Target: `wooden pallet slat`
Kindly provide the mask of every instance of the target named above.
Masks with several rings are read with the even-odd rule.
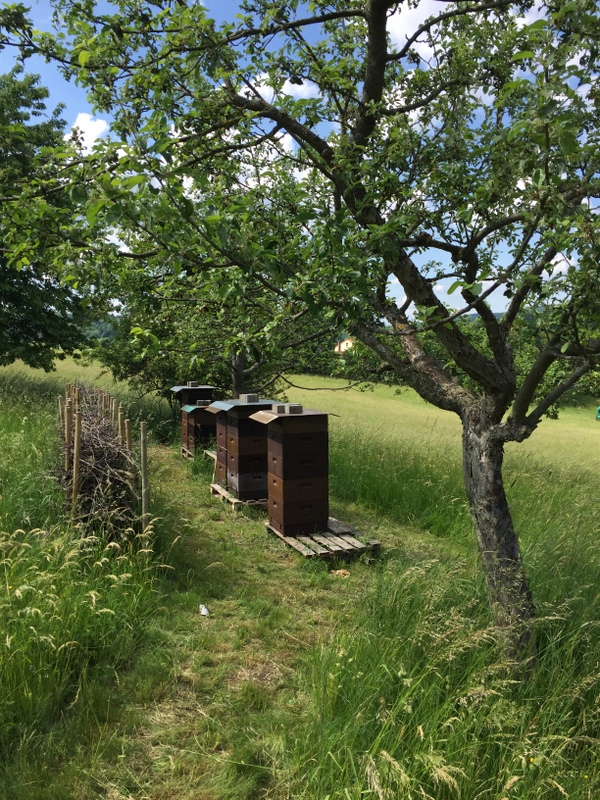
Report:
[[[210,486],[211,493],[214,495],[218,495],[224,500],[230,503],[234,509],[239,505],[266,508],[268,503],[267,499],[246,500],[235,497],[233,494],[219,484],[213,482]]]
[[[357,530],[335,518],[329,516],[328,523],[328,529],[332,532],[336,534],[360,534],[360,531]]]
[[[334,541],[333,542],[333,537],[330,537],[325,534],[320,535],[318,534],[313,534],[311,538],[316,542],[325,547],[329,551],[333,553],[345,553],[345,548],[343,548]]]
[[[285,536],[267,521],[264,526],[281,540],[306,557],[332,558],[333,557],[346,558],[363,555],[369,552],[373,555],[379,554],[381,543],[377,540],[361,541],[347,533],[342,533],[342,529],[352,530],[352,532],[361,535],[360,531],[345,525],[338,520],[329,519],[329,530],[309,535],[290,537]]]
[[[327,547],[323,547],[321,543],[317,540],[315,536],[311,535],[312,536],[307,536],[287,537],[296,539],[309,548],[313,550],[315,554],[321,556],[326,557],[332,553]]]
[[[347,541],[343,536],[338,536],[333,533],[329,532],[326,534],[324,534],[327,538],[331,542],[341,548],[342,550],[351,552],[357,549],[365,549],[365,545],[354,538],[354,542]]]
[[[355,547],[360,547],[364,548],[366,547],[365,543],[361,542],[354,537],[348,534],[339,534],[339,538],[347,542],[350,546]]]
[[[314,550],[303,543],[292,537],[286,537],[278,531],[273,528],[270,528],[281,540],[291,547],[296,550],[305,557],[310,558],[318,554]]]

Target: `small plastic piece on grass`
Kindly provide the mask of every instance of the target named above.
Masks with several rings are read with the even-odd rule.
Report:
[[[200,603],[199,610],[200,615],[205,616],[209,616],[209,612],[208,608],[204,605]]]

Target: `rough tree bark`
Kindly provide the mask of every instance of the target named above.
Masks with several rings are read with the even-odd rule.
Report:
[[[245,392],[245,361],[243,353],[237,352],[233,352],[231,358],[232,391],[234,399],[238,399],[240,395]]]
[[[532,634],[532,625],[535,615],[534,604],[523,566],[517,534],[514,527],[505,491],[502,472],[504,453],[504,443],[498,429],[485,413],[480,409],[471,411],[463,420],[463,468],[466,491],[475,528],[487,588],[489,603],[497,623],[507,630],[509,652],[514,656],[535,655]]]

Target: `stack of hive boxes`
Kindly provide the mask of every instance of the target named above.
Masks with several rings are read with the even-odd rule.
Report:
[[[214,416],[207,411],[207,407],[211,404],[212,400],[197,400],[196,405],[184,405],[181,410],[182,412],[182,449],[192,456],[195,453],[196,447],[206,447],[210,445],[216,434]]]
[[[194,382],[190,382],[185,386],[175,386],[170,390],[180,399],[182,416],[182,453],[189,455],[194,455],[196,447],[202,445],[207,446],[215,436],[215,419],[213,415],[207,412],[206,408],[211,404],[215,387],[206,385],[201,386]]]
[[[272,406],[273,400],[260,400],[257,394],[244,394],[237,400],[218,401],[211,404],[207,410],[215,415],[217,452],[216,461],[216,480],[221,486],[225,487],[236,497],[242,500],[258,500],[267,498],[267,438],[264,426],[250,418],[255,412]]]
[[[268,500],[269,525],[285,536],[307,535],[328,529],[328,415],[296,404],[274,404],[271,409],[260,411],[252,415],[252,420],[267,426]]]
[[[182,406],[187,405],[196,405],[198,400],[213,400],[214,396],[215,387],[208,385],[200,385],[195,381],[189,381],[184,385],[179,385],[171,387],[170,391],[174,394]]]

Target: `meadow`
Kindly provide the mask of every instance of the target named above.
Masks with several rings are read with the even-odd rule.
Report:
[[[384,553],[378,561],[334,565],[307,562],[265,534],[259,511],[235,515],[209,495],[210,464],[182,461],[175,446],[152,445],[152,512],[157,517],[152,547],[124,552],[95,540],[81,547],[80,532],[70,530],[51,468],[57,452],[55,398],[67,380],[111,381],[69,362],[50,377],[12,368],[0,371],[0,520],[3,572],[0,703],[3,756],[0,760],[0,795],[16,800],[166,799],[195,800],[314,798],[318,800],[485,798],[491,800],[567,797],[588,800],[599,796],[600,691],[599,514],[595,491],[600,434],[592,409],[567,409],[557,421],[547,420],[527,443],[506,449],[507,485],[537,606],[538,664],[533,672],[509,664],[487,608],[461,477],[459,424],[454,417],[425,404],[413,394],[378,386],[373,392],[341,391],[341,381],[296,376],[287,398],[330,413],[330,469],[332,513],[382,541]],[[169,411],[158,406],[148,411],[166,427]],[[200,602],[210,606],[210,618],[198,617]]]

